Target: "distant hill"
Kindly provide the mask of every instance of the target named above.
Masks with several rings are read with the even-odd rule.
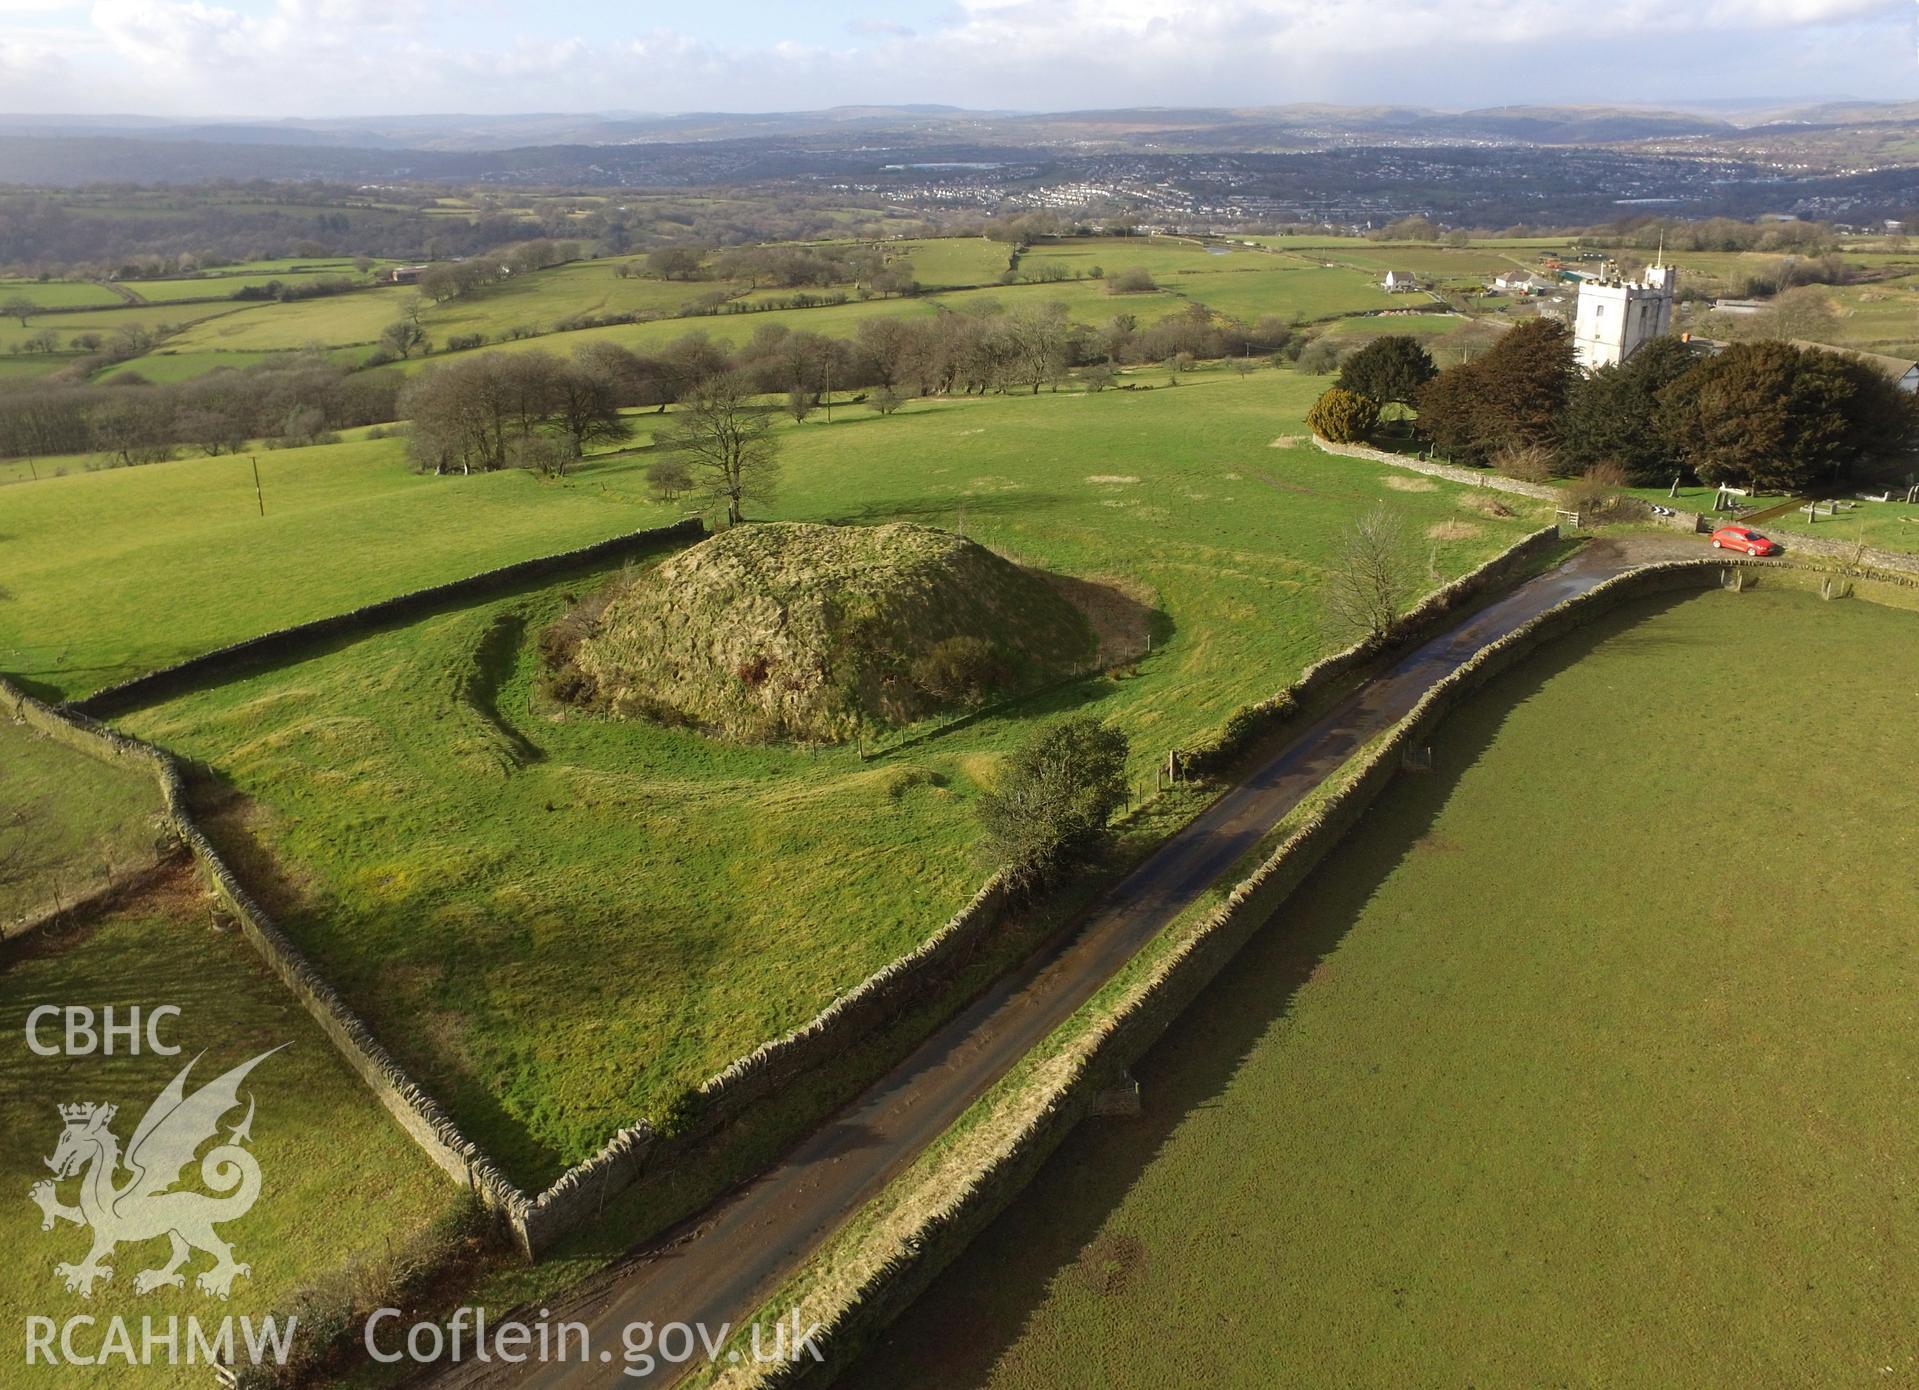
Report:
[[[227,144],[463,152],[571,145],[608,145],[763,139],[802,140],[874,133],[1017,144],[1081,141],[1127,143],[1146,138],[1177,141],[1186,136],[1199,148],[1304,145],[1377,138],[1500,140],[1540,144],[1605,144],[1679,135],[1732,133],[1742,127],[1719,116],[1681,110],[1612,106],[1524,106],[1449,112],[1419,107],[1296,104],[1267,107],[1131,107],[1040,113],[970,110],[937,105],[844,106],[817,111],[449,115],[260,121],[182,121],[134,116],[0,116],[0,134],[53,138],[80,137],[165,140]],[[1756,122],[1919,121],[1919,104],[1849,102],[1766,111]]]

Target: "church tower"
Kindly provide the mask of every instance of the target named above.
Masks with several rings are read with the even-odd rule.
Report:
[[[1663,264],[1663,249],[1655,264],[1646,268],[1637,280],[1625,280],[1610,270],[1597,278],[1580,282],[1574,324],[1575,357],[1581,367],[1589,370],[1626,361],[1645,341],[1670,333],[1677,268]]]

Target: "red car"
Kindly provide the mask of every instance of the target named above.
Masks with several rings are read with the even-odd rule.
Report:
[[[1778,554],[1781,549],[1778,543],[1758,532],[1745,526],[1724,526],[1714,532],[1711,539],[1714,548],[1740,550],[1751,556],[1768,556]]]

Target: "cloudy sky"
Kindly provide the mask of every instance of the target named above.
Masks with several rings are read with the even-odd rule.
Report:
[[[1656,102],[1690,98],[1913,97],[1916,0],[1319,0],[717,0],[668,6],[639,0],[577,0],[559,5],[472,0],[0,0],[0,111],[31,114],[136,112],[257,117],[440,112],[779,110],[857,103],[931,102],[1026,110],[1145,104],[1256,105],[1305,100],[1418,103],[1454,107],[1537,101]]]

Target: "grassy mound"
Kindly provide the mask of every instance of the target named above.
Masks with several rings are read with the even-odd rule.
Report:
[[[775,523],[733,528],[673,558],[610,595],[572,654],[583,692],[616,714],[662,717],[742,740],[845,741],[863,727],[904,725],[946,708],[1032,687],[1068,674],[1092,655],[1094,636],[1085,616],[1049,581],[962,537],[907,523],[868,527]]]

